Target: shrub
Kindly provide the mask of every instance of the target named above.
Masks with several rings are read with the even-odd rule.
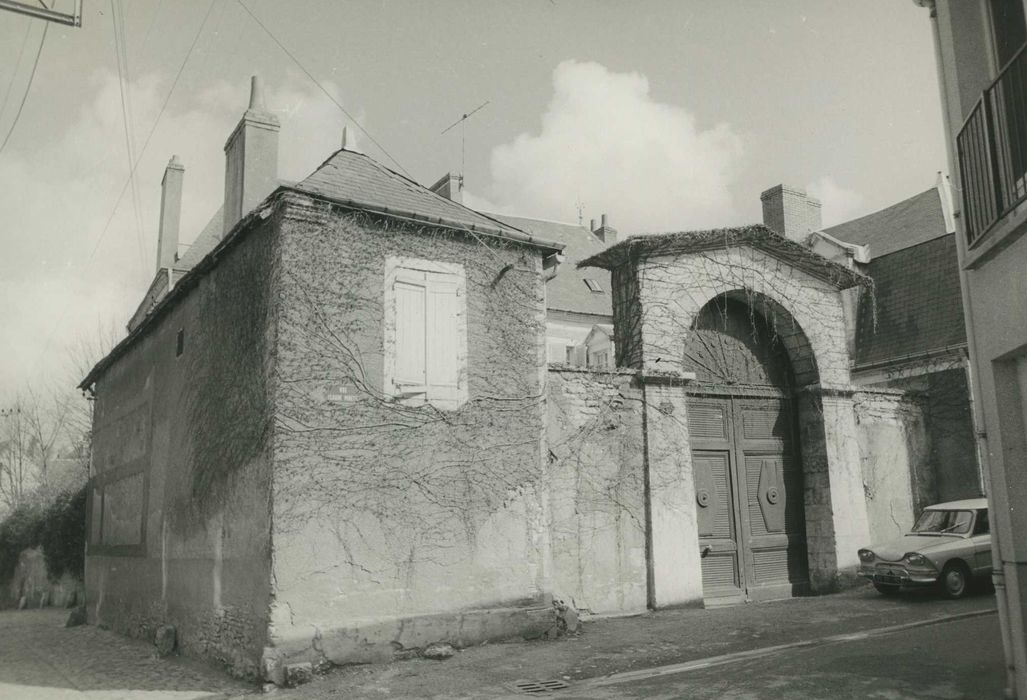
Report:
[[[35,503],[30,503],[17,506],[0,524],[0,582],[5,583],[10,580],[17,566],[21,552],[25,549],[35,546],[39,543],[40,528],[42,524],[43,509]]]
[[[0,522],[0,584],[8,582],[14,573],[22,551],[31,547],[42,546],[49,577],[55,581],[66,572],[81,580],[84,573],[84,550],[86,490],[84,486],[78,492],[59,494],[48,506],[33,502],[19,506]]]
[[[84,576],[85,521],[86,517],[86,488],[83,487],[76,492],[63,494],[57,497],[45,511],[39,532],[48,574],[52,580],[57,580],[66,572],[79,579]]]

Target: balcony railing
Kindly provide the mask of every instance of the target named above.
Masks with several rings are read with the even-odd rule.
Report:
[[[1026,44],[1004,68],[997,79],[986,90],[966,120],[956,140],[962,187],[964,221],[969,245],[975,245],[995,223],[1027,197],[1027,50]]]

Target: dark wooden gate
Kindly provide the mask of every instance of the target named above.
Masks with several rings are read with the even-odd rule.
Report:
[[[692,452],[704,596],[709,604],[785,597],[805,592],[808,587],[808,573],[802,475],[790,359],[764,318],[741,302],[721,299],[703,309],[686,345],[686,357],[698,375],[688,406],[688,421]]]

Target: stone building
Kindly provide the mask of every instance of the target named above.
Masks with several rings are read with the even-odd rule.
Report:
[[[219,660],[239,672],[279,680],[289,662],[368,662],[438,641],[458,644],[547,633],[556,627],[554,598],[594,615],[634,613],[670,605],[710,605],[835,590],[852,579],[858,548],[913,521],[912,479],[925,472],[923,450],[909,449],[925,421],[908,388],[860,384],[852,363],[854,325],[874,285],[846,256],[835,262],[810,246],[819,221],[782,187],[765,193],[766,225],[621,240],[607,222],[589,227],[481,214],[459,203],[459,182],[449,175],[427,189],[345,145],[298,184],[277,179],[277,123],[254,84],[249,108],[226,144],[225,203],[182,258],[177,256],[182,165],[173,159],[165,173],[157,273],[122,342],[81,382],[95,397],[86,574],[88,620],[145,638],[161,625],[174,624],[182,651]]]
[[[542,494],[545,333],[544,279],[560,248],[445,199],[351,150],[341,149],[296,186],[277,186],[275,125],[257,96],[226,145],[227,173],[222,235],[181,277],[169,266],[158,271],[170,281],[121,342],[81,383],[95,395],[86,574],[88,620],[144,638],[162,624],[173,624],[182,651],[220,660],[241,673],[280,679],[283,661],[364,661],[441,639],[467,644],[494,637],[545,632],[554,623],[546,576]]]

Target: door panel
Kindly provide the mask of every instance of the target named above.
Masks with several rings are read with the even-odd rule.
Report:
[[[741,591],[741,579],[739,569],[732,478],[729,451],[703,451],[694,453],[693,462],[696,486],[697,516],[700,536],[699,540],[704,588],[710,597],[739,595]]]
[[[700,543],[706,554],[702,560],[705,597],[714,598],[733,593],[753,599],[785,597],[803,590],[808,584],[802,469],[798,457],[793,405],[788,398],[693,399],[689,406],[689,425],[692,442]]]

